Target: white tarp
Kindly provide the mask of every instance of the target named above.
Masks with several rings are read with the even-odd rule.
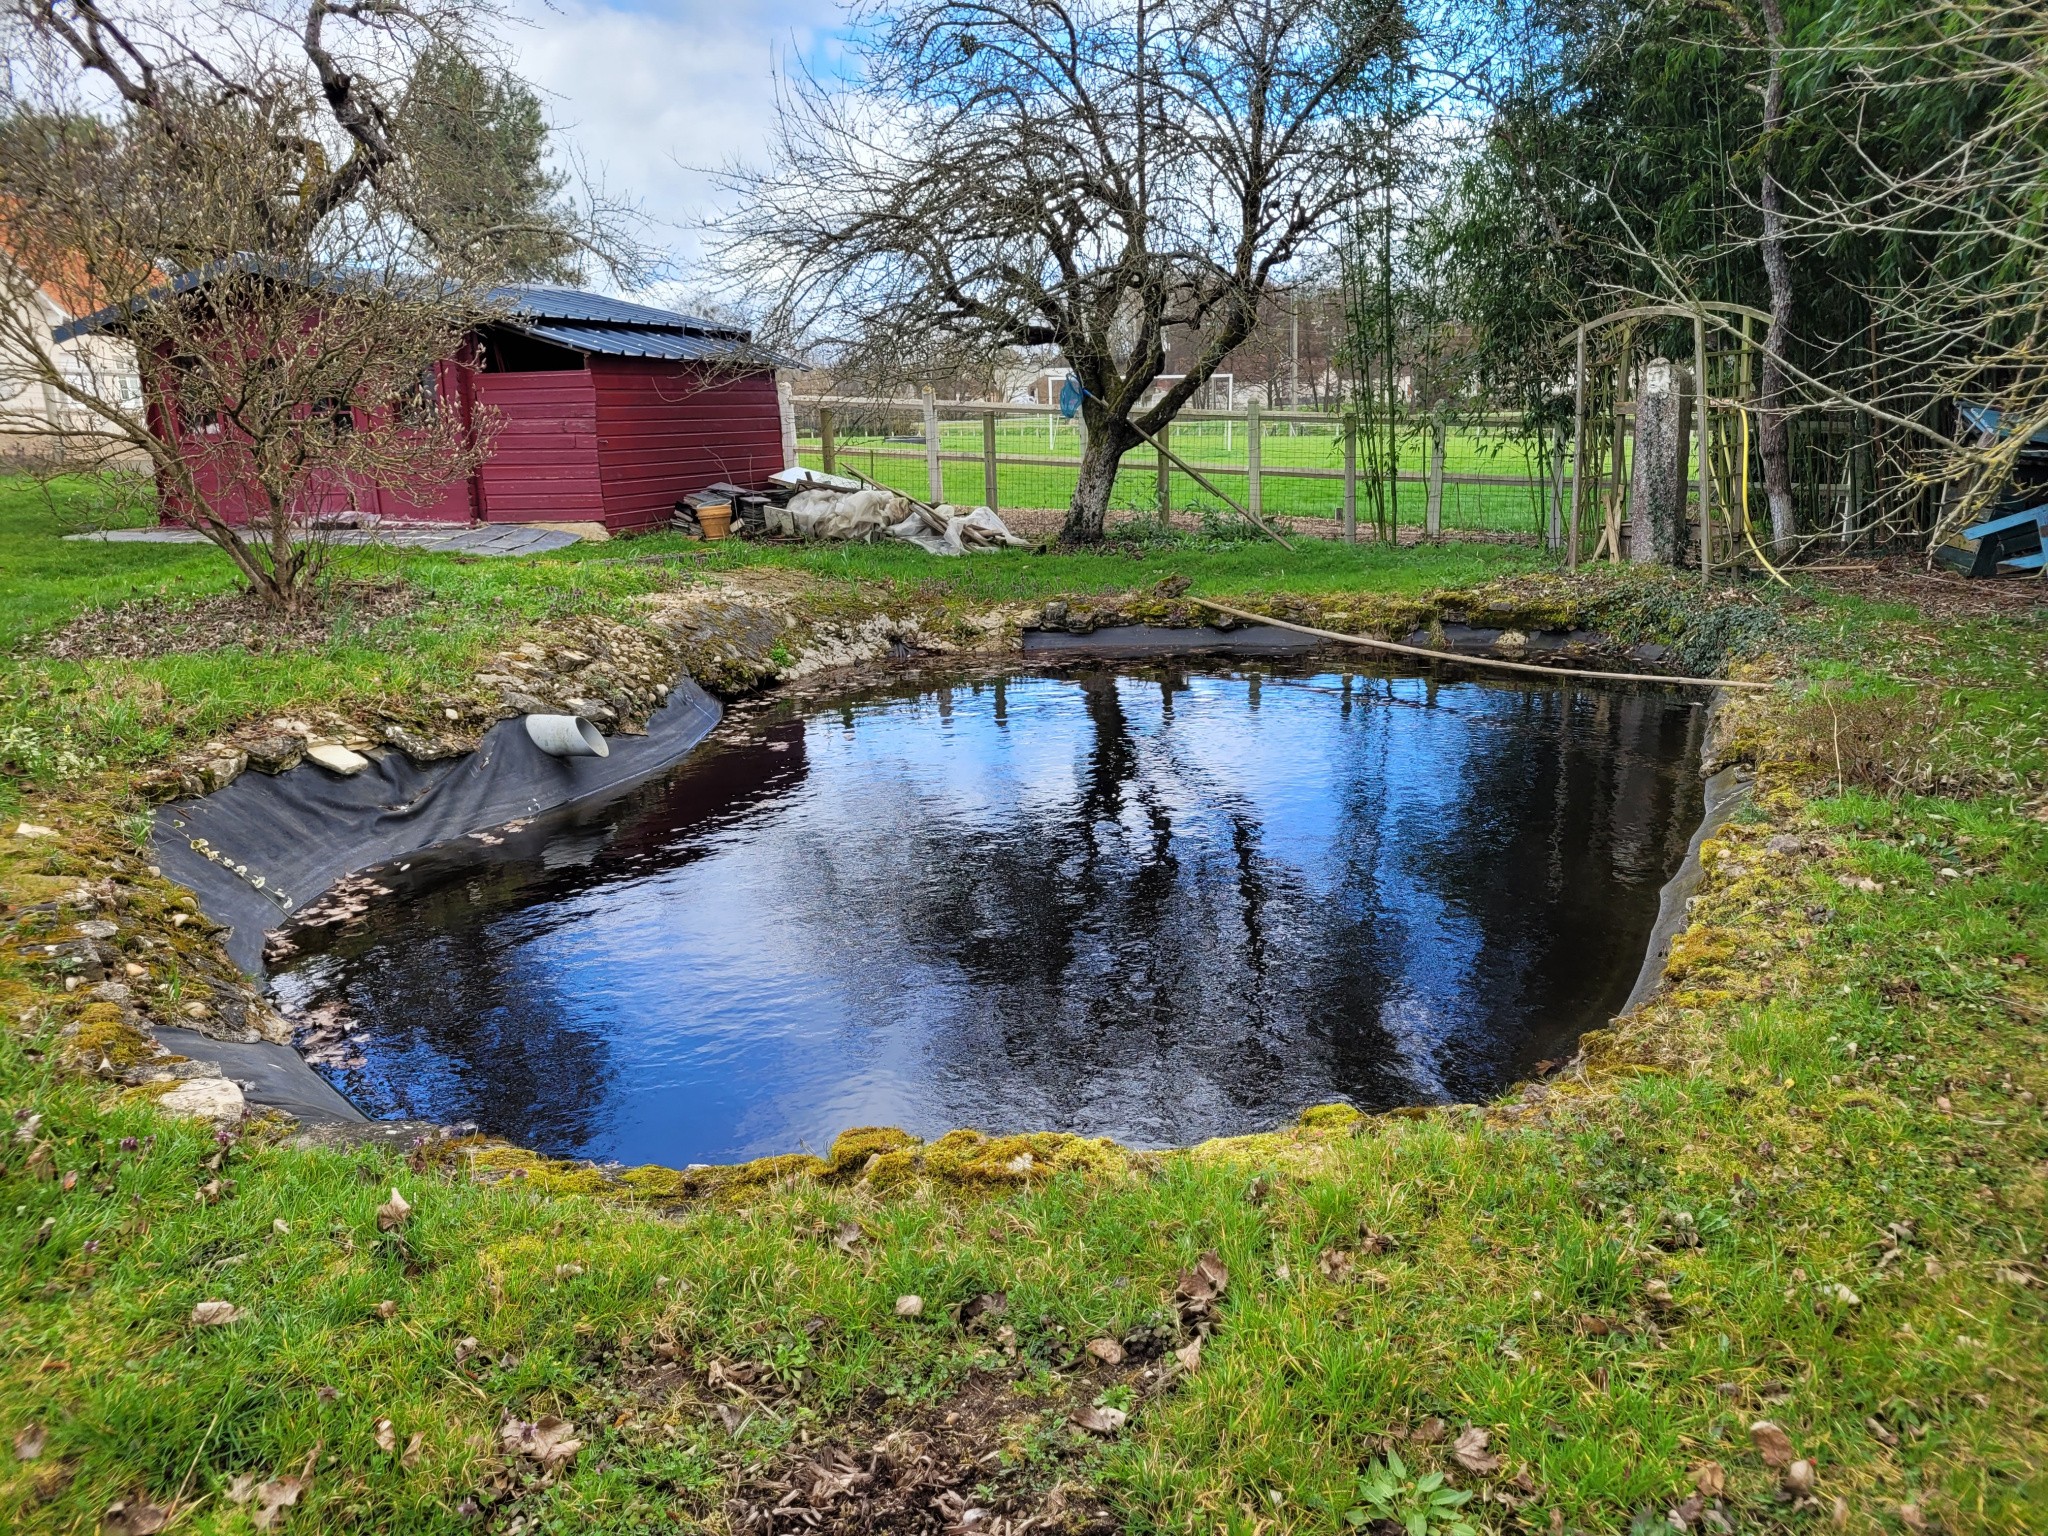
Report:
[[[954,556],[973,551],[1027,547],[1027,541],[1013,534],[993,510],[985,506],[971,508],[947,504],[927,509],[894,492],[870,487],[847,494],[815,485],[792,498],[785,509],[791,525],[799,537],[828,540],[869,541],[885,536],[913,543],[935,555]]]

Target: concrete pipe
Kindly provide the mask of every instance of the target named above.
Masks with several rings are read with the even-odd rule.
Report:
[[[610,751],[606,740],[593,723],[580,715],[528,714],[524,719],[529,738],[544,752],[557,757],[607,757]]]

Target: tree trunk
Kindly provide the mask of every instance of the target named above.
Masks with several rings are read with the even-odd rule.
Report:
[[[1075,492],[1059,537],[1063,545],[1093,544],[1102,541],[1110,497],[1122,456],[1138,441],[1136,434],[1120,421],[1106,419],[1088,424]]]
[[[1794,551],[1796,536],[1786,399],[1790,388],[1786,360],[1794,301],[1791,266],[1786,244],[1782,188],[1776,174],[1776,137],[1785,126],[1784,21],[1780,0],[1762,0],[1771,59],[1763,99],[1763,147],[1760,201],[1762,216],[1762,256],[1769,292],[1769,321],[1764,340],[1759,383],[1758,419],[1759,443],[1774,551],[1783,557]]]

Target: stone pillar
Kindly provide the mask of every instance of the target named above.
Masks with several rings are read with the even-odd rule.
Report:
[[[799,466],[798,447],[798,435],[792,382],[785,378],[778,378],[777,385],[780,431],[785,468],[795,468]]]
[[[1660,357],[1646,363],[1637,402],[1629,516],[1630,556],[1632,563],[1682,564],[1684,558],[1692,404],[1691,370]]]

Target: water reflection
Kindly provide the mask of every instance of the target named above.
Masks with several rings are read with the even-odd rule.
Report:
[[[1343,1096],[1366,1106],[1484,1096],[1602,1020],[1624,999],[1646,944],[1657,896],[1698,817],[1698,708],[1668,693],[1458,681],[1279,664],[1252,671],[1088,667],[900,682],[822,707],[785,708],[702,750],[672,778],[598,814],[385,873],[395,892],[351,929],[315,937],[278,989],[290,1007],[338,1003],[357,1021],[360,1064],[334,1071],[336,1084],[370,1114],[463,1118],[547,1151],[681,1163],[824,1145],[849,1124],[895,1123],[913,1130],[1063,1128],[1162,1145],[1267,1126],[1302,1105]]]

